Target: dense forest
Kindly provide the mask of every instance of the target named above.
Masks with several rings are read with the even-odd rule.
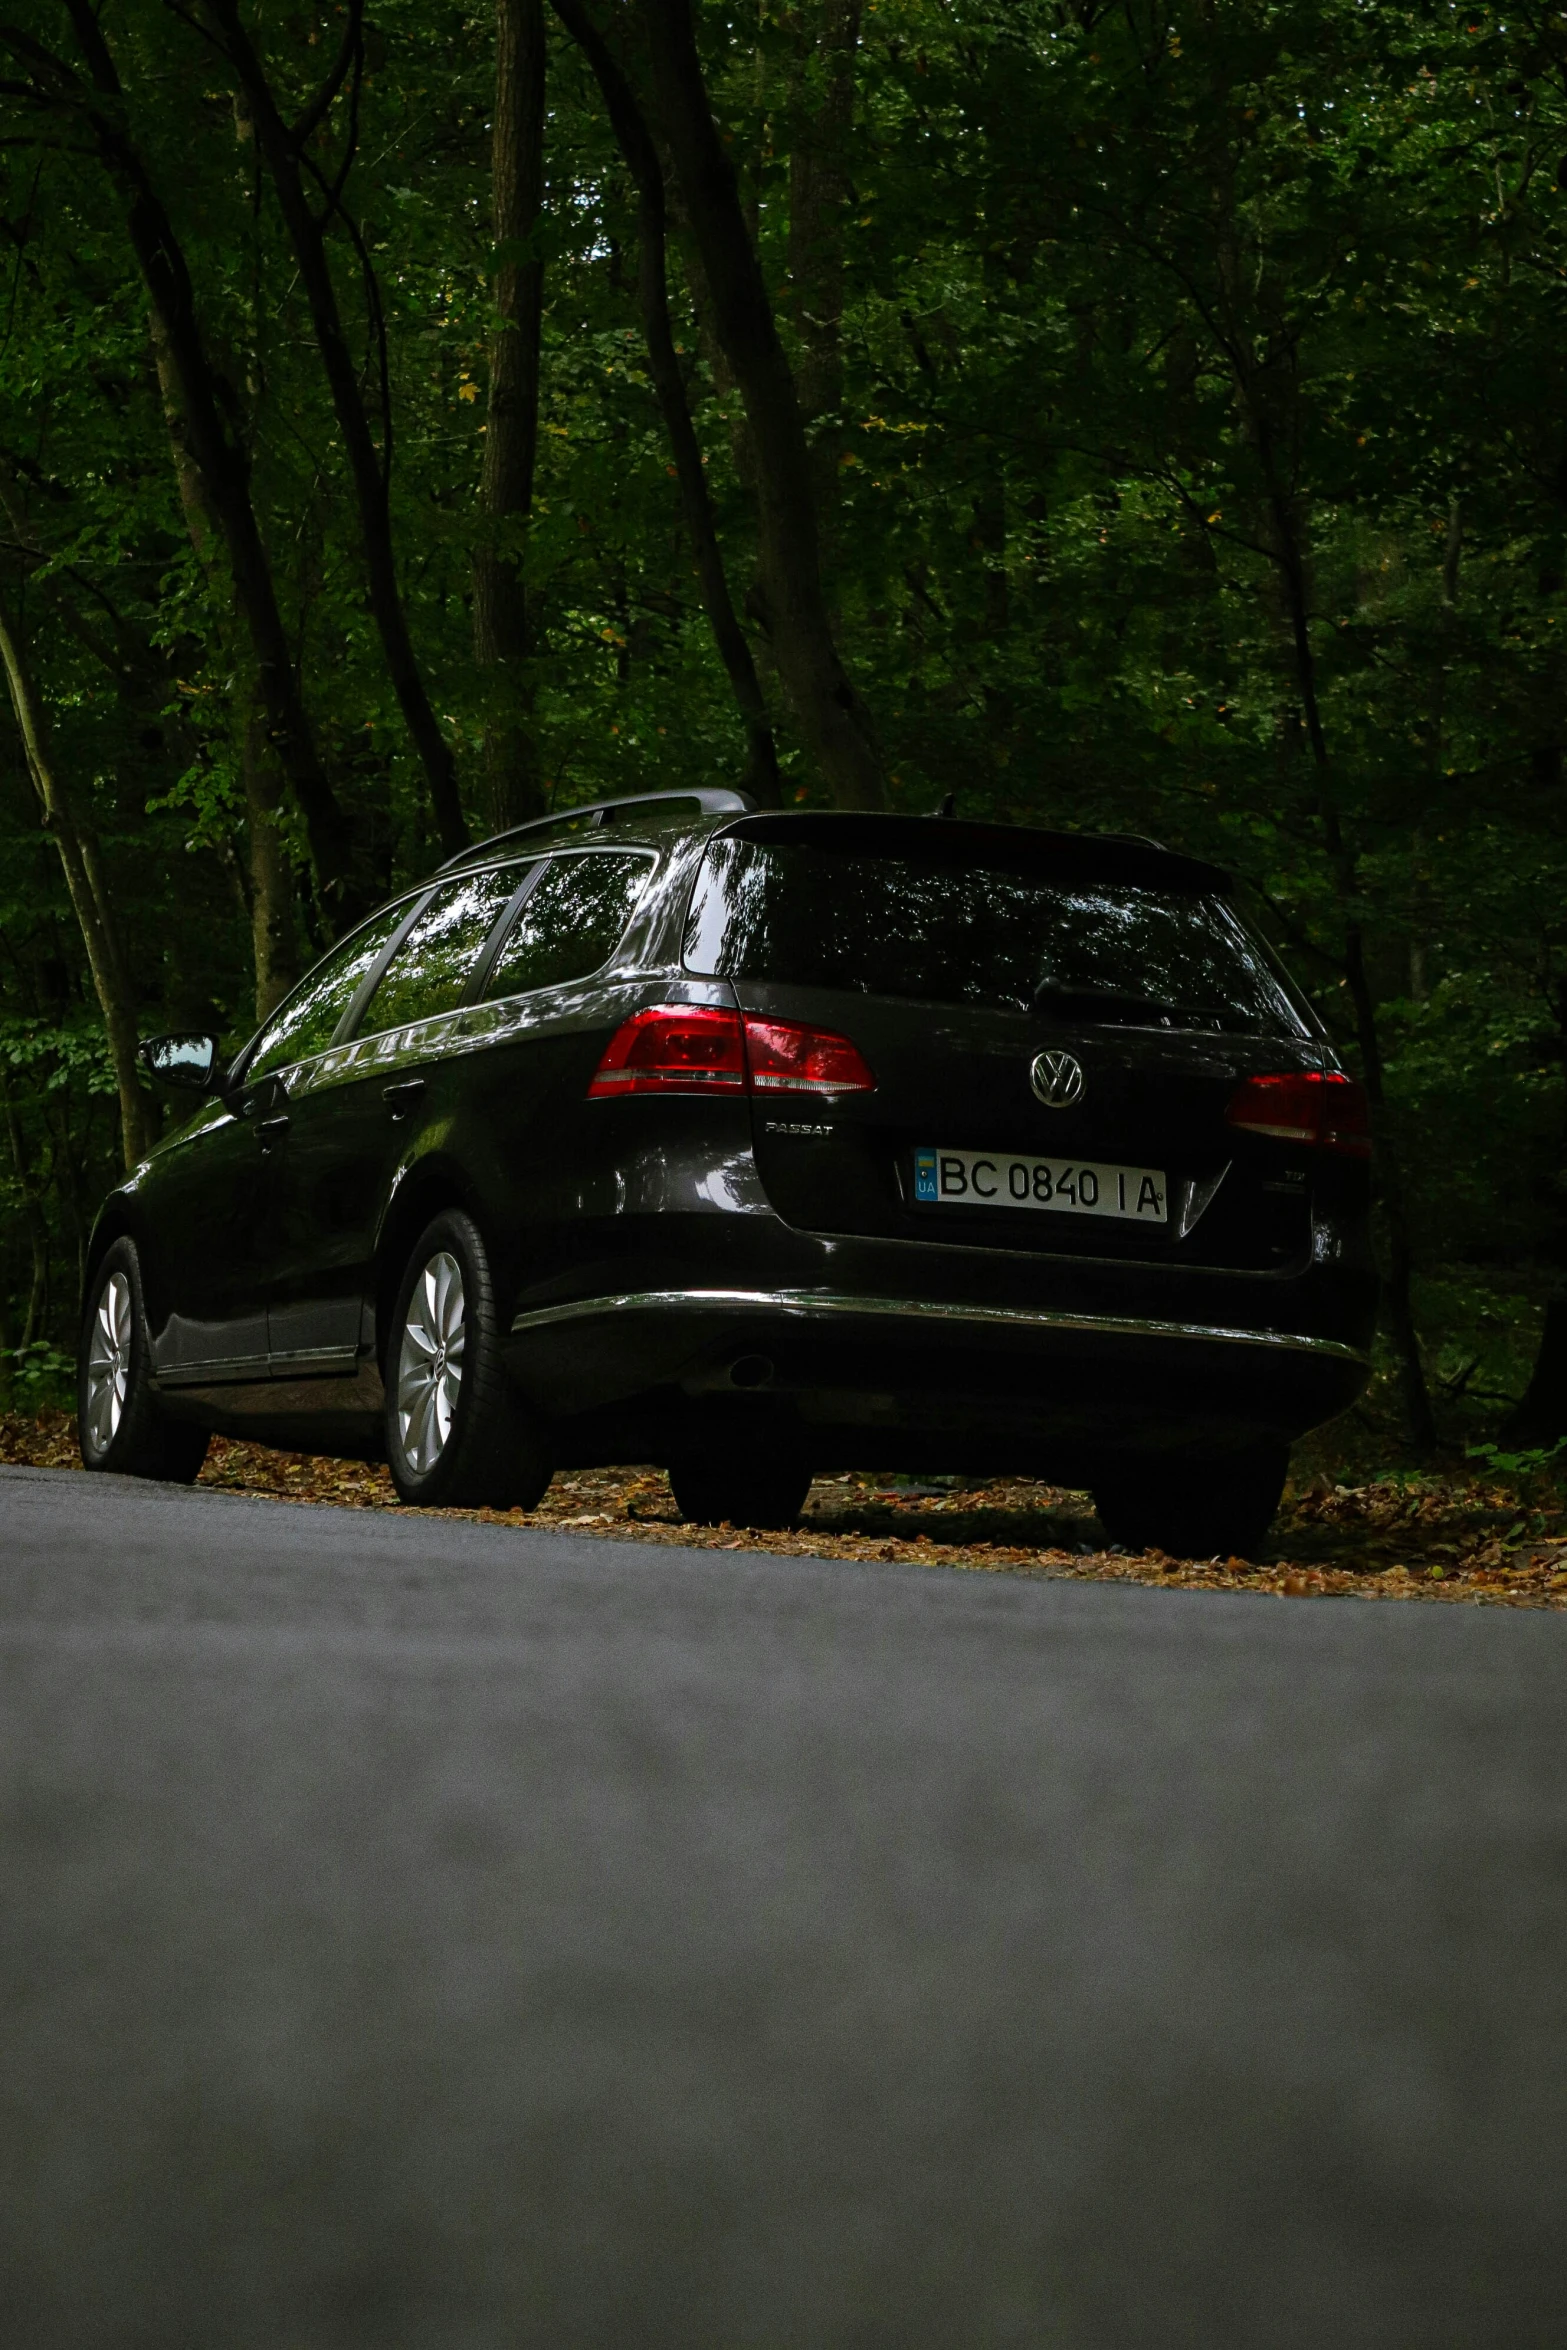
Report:
[[[1380,1440],[1416,1454],[1488,1433],[1540,1445],[1567,1421],[1567,566],[1567,12],[1340,0],[755,0],[744,10],[701,0],[342,0],[0,0],[0,803],[0,1347],[19,1392],[38,1392],[74,1339],[80,1254],[102,1189],[159,1129],[133,1057],[139,1033],[211,1025],[236,1042],[346,922],[468,838],[594,797],[727,779],[781,804],[956,808],[1023,824],[1139,830],[1222,861],[1313,997],[1375,1104],[1386,1306]]]

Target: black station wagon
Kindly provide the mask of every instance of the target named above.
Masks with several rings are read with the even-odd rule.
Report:
[[[214,1429],[313,1451],[384,1457],[408,1502],[532,1505],[557,1465],[660,1463],[687,1517],[787,1524],[814,1474],[840,1468],[1036,1476],[1090,1489],[1112,1540],[1189,1554],[1254,1547],[1276,1509],[1291,1439],[1344,1408],[1364,1385],[1374,1309],[1366,1106],[1305,1000],[1237,911],[1222,871],[1143,841],[908,816],[763,812],[718,789],[610,803],[489,840],[375,913],[322,959],[225,1070],[213,1038],[162,1037],[143,1049],[153,1073],[204,1098],[107,1199],[91,1244],[80,1388],[81,1449],[89,1468],[190,1479]]]

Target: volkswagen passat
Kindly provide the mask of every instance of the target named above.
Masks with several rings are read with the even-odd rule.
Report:
[[[1223,872],[1146,842],[927,818],[757,812],[736,792],[616,802],[490,840],[372,915],[320,962],[225,1069],[212,1037],[162,1037],[143,1049],[155,1077],[199,1092],[199,1106],[108,1198],[91,1242],[80,1394],[81,1449],[89,1467],[189,1479],[214,1429],[317,1452],[383,1455],[408,1502],[532,1504],[557,1465],[661,1462],[687,1517],[787,1524],[815,1474],[838,1468],[1035,1476],[1091,1488],[1111,1539],[1191,1554],[1255,1546],[1278,1503],[1290,1439],[1341,1410],[1364,1385],[1374,1307],[1366,1108],[1309,1006],[1238,912]]]

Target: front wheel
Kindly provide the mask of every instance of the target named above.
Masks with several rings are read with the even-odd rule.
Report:
[[[124,1235],[111,1245],[97,1269],[84,1325],[78,1371],[78,1441],[84,1466],[90,1470],[186,1484],[195,1481],[211,1441],[207,1429],[164,1416],[152,1380],[151,1350],[138,1252],[133,1241]]]
[[[550,1483],[552,1469],[543,1431],[512,1386],[501,1359],[502,1334],[487,1251],[475,1223],[463,1212],[451,1209],[436,1217],[419,1238],[397,1292],[387,1354],[386,1451],[393,1482],[403,1502],[428,1506],[534,1507]]]
[[[1131,1458],[1108,1468],[1092,1489],[1097,1513],[1111,1541],[1130,1551],[1157,1549],[1175,1557],[1254,1556],[1263,1547],[1281,1497],[1288,1468],[1288,1446],[1272,1441],[1240,1454],[1203,1460],[1182,1456]]]

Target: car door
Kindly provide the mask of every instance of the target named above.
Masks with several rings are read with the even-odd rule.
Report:
[[[400,1161],[448,1117],[460,1010],[491,938],[525,896],[540,866],[515,862],[453,877],[425,892],[364,982],[333,1048],[290,1075],[289,1126],[278,1169],[277,1248],[269,1327],[272,1376],[294,1379],[351,1368],[360,1347],[374,1337],[364,1322],[379,1219]]]
[[[320,962],[275,1012],[239,1063],[232,1084],[156,1152],[141,1194],[150,1243],[155,1362],[161,1383],[169,1385],[241,1382],[267,1376],[269,1294],[275,1271],[279,1158],[290,1120],[289,1067],[326,1044],[402,916],[398,908],[373,918]]]
[[[269,1162],[270,1134],[262,1135],[274,1106],[274,1083],[265,1080],[224,1099],[208,1102],[157,1150],[139,1191],[146,1224],[144,1279],[153,1339],[153,1359],[160,1383],[168,1386],[219,1383],[267,1376],[266,1250],[272,1171]]]

